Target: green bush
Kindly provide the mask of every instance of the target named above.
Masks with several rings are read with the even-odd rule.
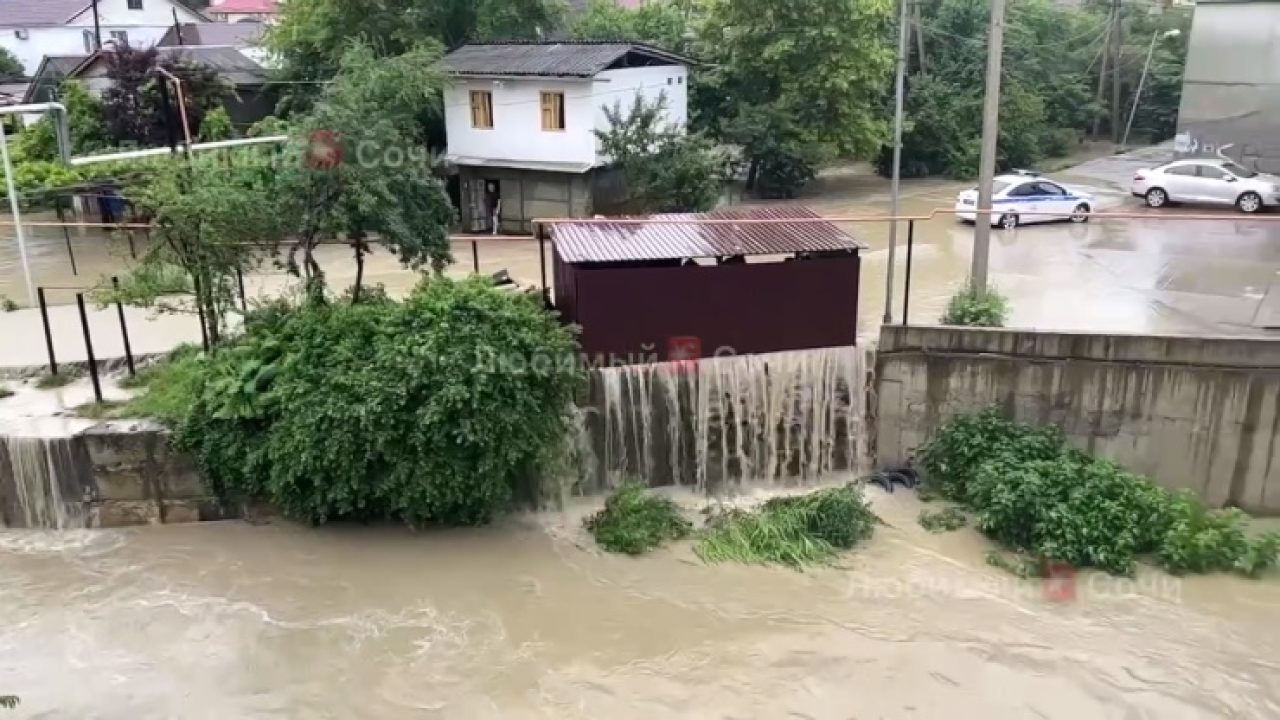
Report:
[[[224,496],[268,499],[290,517],[317,523],[334,518],[398,518],[415,525],[431,522],[481,524],[511,502],[517,483],[530,477],[559,450],[568,425],[569,403],[581,380],[572,333],[544,310],[536,296],[499,291],[483,280],[456,282],[441,278],[424,281],[406,301],[368,304],[314,303],[247,324],[244,335],[202,362],[195,399],[175,429],[179,446],[193,453],[215,490]]]
[[[878,520],[865,501],[859,487],[850,485],[797,496],[771,499],[754,513],[733,509],[713,515],[694,550],[706,562],[732,561],[751,564],[784,564],[798,569],[808,565],[830,562],[841,550],[850,549],[871,535]]]
[[[1251,541],[1246,538],[1247,516],[1236,510],[1207,510],[1193,495],[1171,494],[1142,477],[1068,446],[1058,429],[1032,427],[1003,419],[995,408],[955,418],[940,428],[918,453],[928,484],[949,499],[965,504],[973,511],[975,526],[1004,547],[1040,558],[1127,575],[1138,556],[1154,556],[1162,566],[1174,573],[1235,570],[1253,576],[1276,564],[1280,536],[1264,535]]]
[[[1002,327],[1007,320],[1009,311],[1007,299],[994,288],[989,288],[984,292],[980,291],[972,284],[968,284],[951,298],[944,314],[940,319],[941,324],[948,325],[984,327]]]
[[[952,507],[937,511],[922,510],[918,517],[918,523],[925,529],[932,533],[937,533],[953,531],[964,527],[967,523],[967,517],[957,508]]]
[[[645,553],[669,541],[685,537],[691,530],[692,524],[682,517],[678,506],[670,499],[653,493],[639,483],[627,483],[615,491],[606,501],[604,509],[587,519],[585,524],[600,546],[609,551],[634,555]]]

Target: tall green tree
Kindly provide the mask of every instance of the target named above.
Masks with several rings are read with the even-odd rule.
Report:
[[[314,291],[322,287],[322,272],[314,257],[314,248],[324,239],[342,236],[350,243],[357,264],[356,297],[362,280],[364,258],[377,243],[395,253],[406,267],[441,269],[450,261],[448,234],[454,212],[441,182],[433,173],[433,160],[419,132],[422,121],[440,114],[439,95],[443,82],[440,45],[430,41],[400,55],[382,58],[367,43],[351,42],[340,60],[338,71],[311,111],[299,119],[291,145],[298,162],[291,163],[277,175],[281,217],[291,235],[290,263]]]
[[[448,48],[470,40],[495,38],[532,39],[550,35],[560,24],[567,8],[562,0],[434,0],[428,3],[417,0],[291,0],[283,5],[279,21],[268,33],[267,44],[280,58],[282,78],[293,82],[283,103],[288,112],[304,111],[319,95],[319,82],[327,81],[338,70],[343,52],[353,39],[365,43],[381,56],[401,55],[422,42],[434,40]]]
[[[875,152],[887,135],[887,125],[878,104],[892,68],[892,51],[886,43],[892,5],[888,0],[796,0],[784,3],[767,0],[707,0],[701,21],[700,46],[710,65],[703,70],[698,86],[698,118],[723,137],[742,146],[748,168],[748,185],[767,197],[791,195],[814,173],[818,163],[835,155],[866,156]]]
[[[614,0],[590,0],[582,12],[572,17],[569,24],[569,33],[576,40],[604,40],[613,39],[641,41],[675,52],[690,52],[693,38],[690,28],[689,17],[693,10],[691,0],[651,0],[634,8],[624,7]]]

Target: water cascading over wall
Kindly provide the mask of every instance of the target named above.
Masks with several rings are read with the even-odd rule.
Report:
[[[0,527],[69,529],[86,527],[85,497],[92,480],[87,475],[89,465],[83,444],[78,437],[6,437],[0,437]]]
[[[626,476],[654,485],[686,485],[700,492],[719,492],[734,484],[754,483],[799,485],[835,471],[866,469],[869,449],[868,408],[869,371],[874,350],[862,347],[840,347],[606,368],[592,371],[589,400],[581,418],[584,435],[579,444],[587,456],[579,490],[590,492],[613,487]]]

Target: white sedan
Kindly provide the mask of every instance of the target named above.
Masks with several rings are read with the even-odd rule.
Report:
[[[1023,224],[1059,220],[1069,220],[1078,223],[1087,222],[1094,205],[1093,195],[1039,177],[1027,175],[1002,175],[994,178],[991,225],[1011,229]],[[974,222],[977,215],[978,191],[976,187],[959,194],[955,206],[957,217],[963,221]]]

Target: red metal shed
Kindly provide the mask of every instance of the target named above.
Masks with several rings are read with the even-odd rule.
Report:
[[[545,222],[553,244],[554,304],[565,320],[582,326],[581,347],[592,364],[615,364],[850,345],[855,344],[860,261],[858,253],[865,245],[807,208],[734,207],[703,214],[671,214],[642,217]]]

